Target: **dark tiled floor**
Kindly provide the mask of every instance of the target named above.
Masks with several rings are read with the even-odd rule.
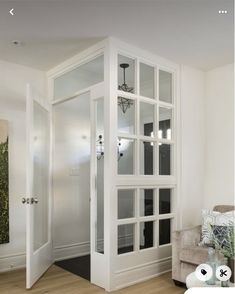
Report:
[[[90,281],[90,255],[85,255],[87,256],[82,256],[70,259],[63,260],[61,261],[55,262],[56,265],[62,268],[87,280]],[[122,254],[133,251],[133,246],[129,246],[127,247],[123,247],[118,249],[118,254]]]

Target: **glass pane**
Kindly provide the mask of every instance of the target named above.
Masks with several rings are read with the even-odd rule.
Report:
[[[159,139],[166,139],[171,140],[172,138],[172,109],[171,109],[160,107],[159,110],[159,131],[158,135]]]
[[[123,139],[123,138],[118,141],[118,174],[123,175],[130,175],[134,174],[134,140],[128,139]]]
[[[153,231],[154,223],[153,221],[149,221],[147,222],[141,222],[140,225],[140,249],[143,249],[153,247],[153,240],[154,236]]]
[[[159,100],[170,103],[172,103],[172,74],[168,72],[161,70],[159,70]]]
[[[155,143],[151,142],[140,141],[140,174],[145,175],[153,175],[154,171],[154,144]]]
[[[140,64],[140,94],[141,96],[145,96],[150,98],[154,98],[154,67],[141,63]]]
[[[128,189],[130,190],[118,190],[118,219],[130,218],[134,217],[135,211],[135,190],[134,190]]]
[[[133,93],[135,93],[135,60],[121,55],[118,55],[118,89],[122,91]]]
[[[74,95],[78,91],[84,89],[100,82],[104,81],[104,59],[103,55],[83,64],[76,68],[60,76],[54,80],[54,99],[59,99],[65,97]]]
[[[171,241],[171,219],[166,219],[162,220],[159,220],[159,245],[169,244]]]
[[[140,135],[149,136],[153,137],[154,135],[153,129],[154,117],[154,105],[142,102],[140,102]]]
[[[159,214],[164,214],[171,213],[171,189],[159,189]]]
[[[133,100],[121,97],[118,97],[118,132],[132,134],[136,133],[135,132],[135,101]]]
[[[118,254],[123,254],[125,253],[134,251],[134,247],[135,231],[135,225],[133,224],[124,224],[126,225],[122,225],[118,226]]]
[[[153,215],[154,213],[154,190],[152,189],[140,189],[140,216],[146,216]]]
[[[99,99],[96,103],[96,131],[97,145],[96,149],[97,155],[97,215],[96,236],[96,251],[100,253],[104,253],[104,101],[103,99]]]
[[[38,104],[39,103],[34,102],[34,145],[33,168],[33,180],[34,178],[33,187],[33,197],[38,199],[38,203],[34,205],[34,251],[35,251],[48,242],[48,222],[49,188],[49,144],[50,140],[49,129],[49,116],[47,111]]]
[[[168,144],[165,144],[159,143],[159,174],[162,175],[171,175],[171,150],[172,146]]]

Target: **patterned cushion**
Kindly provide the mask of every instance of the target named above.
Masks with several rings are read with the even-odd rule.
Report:
[[[212,226],[229,226],[234,225],[234,223],[235,211],[231,211],[224,213],[220,213],[215,211],[207,210],[203,209],[205,210],[202,210],[202,239],[201,243],[204,245],[212,245],[213,241],[213,233]]]
[[[216,226],[212,226],[212,230],[214,237],[217,240],[218,244],[221,248],[225,247],[229,247],[229,235],[231,235],[232,230],[233,232],[234,227],[230,226],[220,226],[214,225]]]

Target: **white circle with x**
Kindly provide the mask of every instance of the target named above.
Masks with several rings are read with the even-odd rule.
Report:
[[[231,270],[228,266],[224,265],[219,266],[216,270],[216,276],[218,280],[223,281],[228,281],[230,279],[232,272],[231,274]]]

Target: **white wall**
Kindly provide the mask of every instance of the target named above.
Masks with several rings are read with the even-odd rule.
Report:
[[[205,99],[204,93],[205,85],[205,72],[186,66],[182,66],[181,69],[181,145],[182,143],[181,160],[182,164],[181,168],[181,192],[179,196],[180,200],[182,227],[192,226],[200,223],[201,216],[200,214],[203,203],[205,176],[204,178],[205,162]]]
[[[186,227],[196,225],[201,223],[201,208],[207,208],[212,209],[215,205],[222,204],[234,204],[234,114],[233,65],[231,64],[207,72],[203,72],[186,66],[182,66],[181,71],[181,127],[182,158],[181,183],[182,187],[180,200],[182,227]]]
[[[5,119],[9,121],[9,189],[10,221],[10,243],[0,245],[0,271],[23,266],[25,265],[25,206],[21,204],[21,199],[25,194],[26,190],[25,183],[25,149],[26,147],[25,142],[26,138],[25,129],[25,103],[26,83],[30,82],[36,86],[43,93],[45,90],[45,77],[43,72],[19,65],[10,63],[4,61],[0,61],[0,118]]]
[[[233,63],[210,71],[206,73],[206,93],[205,116],[206,137],[205,164],[205,182],[204,199],[203,206],[209,208],[213,208],[214,205],[221,204],[234,204],[234,88]]]

